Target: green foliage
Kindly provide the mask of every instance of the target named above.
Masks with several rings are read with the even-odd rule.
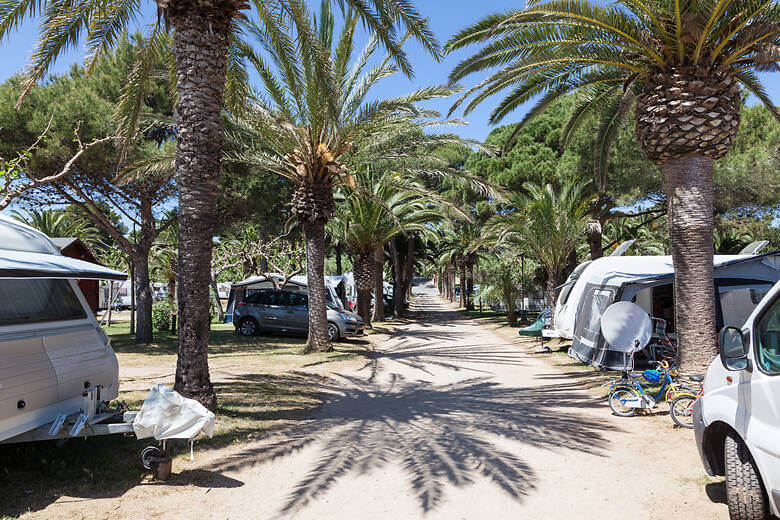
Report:
[[[516,195],[513,201],[514,212],[497,214],[489,224],[499,243],[507,239],[521,251],[526,252],[539,262],[547,271],[549,283],[555,286],[560,284],[568,258],[582,239],[593,197],[588,194],[584,185],[577,183],[566,183],[559,190],[549,185],[543,187],[528,183],[524,187],[527,194]]]
[[[154,304],[152,308],[152,323],[155,330],[162,331],[167,331],[171,329],[171,316],[176,313],[175,306],[166,301]]]
[[[743,108],[739,131],[729,154],[716,162],[714,176],[715,190],[715,199],[714,204],[716,213],[735,213],[743,215],[762,215],[769,211],[780,211],[780,168],[780,127],[765,106]]]

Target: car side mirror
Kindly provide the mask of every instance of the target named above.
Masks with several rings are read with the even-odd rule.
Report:
[[[723,328],[719,336],[719,348],[721,361],[724,367],[730,371],[752,370],[751,364],[747,354],[747,350],[744,336],[741,330],[735,327],[730,326]]]

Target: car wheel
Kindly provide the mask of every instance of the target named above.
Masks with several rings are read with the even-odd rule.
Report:
[[[767,495],[765,491],[752,456],[744,441],[736,434],[732,432],[726,436],[724,449],[727,503],[731,520],[764,520],[769,517]]]
[[[329,322],[327,328],[329,341],[333,342],[339,340],[340,336],[339,330],[336,324]]]
[[[258,327],[257,322],[252,318],[245,318],[240,321],[238,329],[240,334],[243,336],[253,336],[257,333]]]

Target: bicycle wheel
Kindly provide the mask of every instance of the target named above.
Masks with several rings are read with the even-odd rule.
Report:
[[[687,386],[681,385],[677,385],[675,389],[669,388],[665,394],[665,401],[669,402],[673,401],[676,397],[689,396],[696,397],[697,392]]]
[[[684,428],[693,428],[693,406],[696,400],[696,396],[685,395],[681,395],[672,400],[670,404],[670,415],[675,424]]]
[[[610,408],[614,414],[623,417],[628,417],[633,416],[636,412],[636,408],[627,405],[623,402],[628,399],[635,399],[639,394],[634,390],[630,388],[615,388],[610,392],[609,399],[609,404]]]

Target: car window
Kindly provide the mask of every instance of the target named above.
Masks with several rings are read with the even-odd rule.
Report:
[[[308,299],[306,295],[297,293],[290,293],[290,306],[300,308],[308,308]]]
[[[7,325],[36,323],[52,321],[85,319],[87,315],[79,300],[68,281],[56,279],[5,279],[0,281],[0,325]]]
[[[756,327],[756,336],[758,351],[758,362],[763,370],[771,374],[780,374],[780,298],[778,298],[762,316],[758,321]]]

